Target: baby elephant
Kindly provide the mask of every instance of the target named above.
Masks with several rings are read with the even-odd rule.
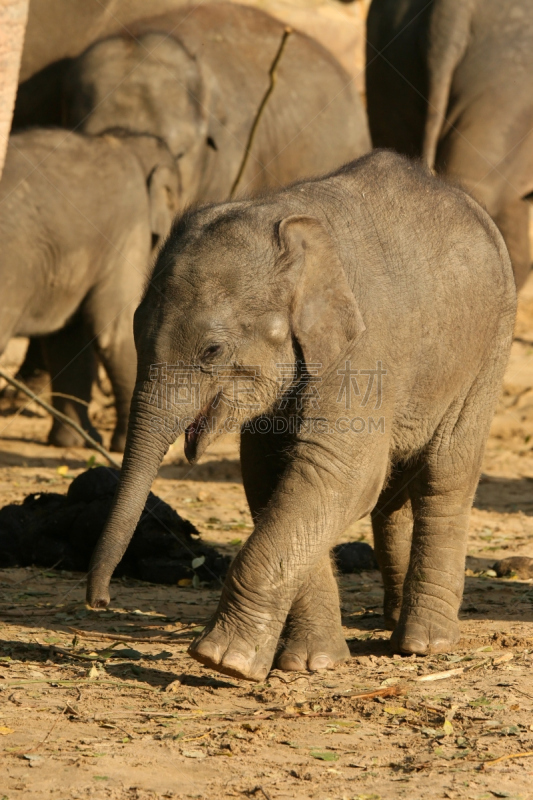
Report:
[[[34,130],[11,136],[0,188],[0,215],[2,311],[0,318],[0,354],[12,336],[47,336],[44,343],[54,393],[73,396],[88,404],[93,376],[91,342],[95,345],[109,376],[115,396],[118,420],[111,444],[113,450],[123,450],[130,402],[135,379],[136,357],[133,336],[133,315],[148,273],[152,244],[167,233],[179,202],[179,186],[175,163],[165,145],[153,136],[104,135],[90,138],[58,130]],[[53,404],[97,437],[88,420],[87,406],[56,394]],[[55,421],[48,440],[53,444],[66,446],[81,443],[75,431]]]
[[[459,641],[458,611],[462,596],[468,521],[485,444],[511,342],[516,301],[512,268],[502,237],[487,213],[461,190],[445,184],[402,156],[378,150],[323,178],[305,181],[260,199],[209,206],[188,213],[177,221],[159,257],[147,292],[135,314],[134,329],[139,361],[119,488],[105,529],[96,547],[89,576],[88,602],[98,608],[109,603],[109,580],[130,539],[164,454],[179,431],[185,429],[185,454],[193,463],[221,430],[241,428],[242,473],[256,527],[230,568],[216,614],[190,649],[191,656],[222,673],[262,681],[275,661],[282,669],[329,668],[349,655],[341,627],[338,592],[328,553],[349,525],[372,510],[376,548],[385,586],[385,614],[397,652],[422,654],[449,650]]]

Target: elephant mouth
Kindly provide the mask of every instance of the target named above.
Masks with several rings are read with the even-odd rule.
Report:
[[[206,404],[201,410],[190,425],[185,430],[184,454],[191,465],[196,462],[214,439],[221,433],[221,423],[219,409],[219,404],[221,392],[218,392],[213,399]]]

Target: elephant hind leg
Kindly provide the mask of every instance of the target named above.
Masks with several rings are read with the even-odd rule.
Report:
[[[396,467],[388,483],[381,493],[377,503],[371,514],[376,557],[381,571],[384,587],[384,609],[385,625],[387,629],[393,630],[399,620],[402,602],[404,581],[409,565],[413,528],[413,517],[411,501],[409,493],[409,483],[416,476],[413,468]]]
[[[529,225],[530,203],[526,200],[518,199],[503,208],[499,213],[495,214],[494,219],[503,236],[510,254],[517,290],[523,286],[531,270],[532,257],[529,232]]]
[[[466,551],[470,512],[479,477],[484,450],[504,371],[508,349],[503,340],[504,323],[507,330],[510,323],[502,321],[502,340],[494,340],[486,359],[472,385],[448,410],[424,452],[420,456],[414,479],[409,485],[413,514],[413,538],[408,570],[405,579],[400,617],[392,636],[391,641],[396,651],[409,654],[424,654],[449,651],[460,639],[458,615],[463,593]]]
[[[56,333],[47,336],[42,340],[46,365],[51,376],[53,405],[58,410],[65,414],[90,434],[92,438],[100,443],[101,437],[89,420],[88,411],[93,380],[96,373],[95,355],[88,332],[81,317],[77,316],[70,324]],[[70,427],[55,419],[48,437],[49,444],[62,447],[81,446],[86,444],[80,435]]]

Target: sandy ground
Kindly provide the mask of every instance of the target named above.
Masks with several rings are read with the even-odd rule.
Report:
[[[98,613],[85,608],[83,575],[32,568],[0,571],[0,798],[58,798],[227,798],[345,800],[391,798],[533,798],[533,586],[531,582],[495,578],[490,568],[496,559],[512,555],[533,555],[533,278],[522,295],[515,341],[499,408],[493,426],[471,523],[465,595],[461,615],[463,639],[454,655],[403,659],[389,654],[381,613],[382,590],[378,572],[342,577],[344,625],[352,653],[350,662],[329,673],[301,674],[273,672],[262,686],[226,678],[201,667],[186,655],[187,646],[215,608],[220,587],[163,587],[125,579],[112,584],[112,609]],[[221,440],[196,468],[187,466],[178,441],[162,468],[153,490],[195,523],[205,540],[234,555],[252,528],[241,483],[236,440]],[[43,445],[50,422],[30,405],[19,414],[0,411],[0,505],[19,500],[32,491],[66,491],[72,478],[84,469],[92,452],[82,449],[56,450]],[[94,404],[94,416],[105,437],[109,435],[113,411],[103,408],[100,396]],[[370,521],[363,519],[346,532],[345,539],[371,539]],[[422,681],[446,670],[452,670],[443,680]]]

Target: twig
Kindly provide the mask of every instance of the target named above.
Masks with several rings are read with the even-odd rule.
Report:
[[[30,610],[29,606],[25,608],[0,610],[0,617],[13,617],[42,616],[59,613],[58,608],[44,609],[36,609]],[[28,608],[28,611],[25,609]]]
[[[79,404],[86,406],[88,408],[90,407],[90,403],[82,400],[72,395],[67,394],[59,392],[50,392],[48,396],[55,397],[61,397],[65,399],[69,399],[74,401]]]
[[[493,765],[502,761],[507,760],[525,757],[533,757],[533,751],[527,751],[522,753],[517,753],[505,755],[492,760],[483,762],[482,766],[484,767]]]
[[[80,436],[96,450],[105,457],[108,462],[117,469],[121,470],[121,465],[113,458],[109,452],[77,424],[66,415],[56,409],[38,396],[26,386],[15,378],[11,377],[5,370],[0,367],[0,376],[20,391],[24,393],[54,417],[60,421],[74,429]]]
[[[253,789],[246,792],[246,794],[250,795],[254,795],[258,793],[260,791],[266,800],[271,800],[270,796],[266,791],[263,786],[258,785]]]
[[[357,699],[370,699],[378,697],[391,697],[405,694],[406,688],[400,685],[396,685],[388,687],[380,689],[363,692],[359,692],[351,691],[337,695],[337,697],[349,697]]]
[[[23,757],[30,753],[33,753],[41,747],[48,739],[57,725],[61,717],[64,715],[68,708],[68,703],[63,709],[42,741],[40,742],[34,747],[28,750],[21,750],[16,752],[12,752],[9,754],[19,757]]]
[[[466,666],[462,667],[456,668],[441,672],[425,675],[414,678],[414,681],[421,682],[429,682],[441,680],[448,678],[457,676],[462,674],[466,671],[467,667]]]
[[[292,29],[286,26],[280,44],[269,71],[270,83],[256,114],[248,139],[240,167],[230,192],[230,199],[234,197],[243,174],[247,165],[257,129],[264,111],[276,84],[277,78],[277,70],[287,42],[289,37],[292,33]]]
[[[507,653],[501,656],[484,660],[476,664],[465,665],[465,666],[427,675],[425,675],[414,678],[414,681],[419,682],[429,682],[441,680],[451,677],[455,677],[464,673],[478,669],[490,664],[497,665],[505,663],[513,659],[513,653]]]
[[[208,732],[198,736],[186,738],[182,739],[183,743],[194,741],[197,741],[205,738],[210,735],[210,730],[208,730]]]
[[[32,572],[30,575],[26,576],[20,580],[13,583],[12,586],[18,586],[28,581],[37,579],[42,576],[47,572],[56,568],[62,561],[64,557],[61,557],[55,564],[50,567],[45,568],[38,571],[36,575]]]
[[[93,680],[87,679],[77,680],[44,678],[42,679],[37,679],[18,681],[2,681],[2,685],[14,688],[19,688],[26,685],[45,684],[49,684],[53,686],[75,687],[83,685],[93,686],[115,686],[123,688],[129,688],[152,692],[159,692],[158,688],[143,685],[124,681],[112,681],[99,679]]]
[[[149,638],[135,637],[127,635],[113,635],[97,632],[89,632],[69,626],[66,626],[77,635],[90,639],[101,640],[99,639],[110,640],[118,642],[129,642],[149,644],[151,643],[172,644],[177,644],[176,638],[172,637],[155,637]],[[188,626],[184,626],[178,633],[186,632]]]
[[[112,723],[116,729],[117,729],[123,732],[129,739],[133,741],[135,738],[135,736],[125,729],[119,725]]]
[[[517,692],[521,694],[529,699],[533,700],[533,695],[527,693],[516,687],[513,687],[513,692]]]

